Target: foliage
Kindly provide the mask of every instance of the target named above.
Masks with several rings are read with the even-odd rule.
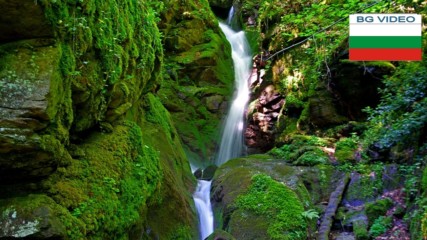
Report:
[[[353,232],[357,240],[369,240],[369,233],[367,229],[366,223],[362,220],[357,221],[353,222]]]
[[[387,210],[393,205],[392,201],[388,198],[384,198],[376,201],[372,203],[367,203],[365,206],[365,211],[369,221],[370,225],[374,223],[374,221],[378,216],[382,216],[386,214]]]
[[[310,209],[308,210],[303,212],[302,215],[305,218],[311,220],[320,218],[319,217],[319,213],[314,209]]]
[[[425,63],[419,62],[411,62],[409,63],[402,63],[397,69],[394,75],[384,80],[385,88],[380,90],[382,97],[381,103],[375,109],[367,108],[366,112],[370,115],[369,120],[370,127],[366,134],[365,140],[367,144],[372,144],[381,149],[386,149],[392,147],[398,143],[402,144],[409,143],[418,135],[427,122],[427,101],[426,97],[427,87],[427,69]]]
[[[252,182],[248,190],[245,194],[239,196],[236,201],[237,206],[246,210],[252,211],[258,215],[266,216],[271,222],[268,228],[268,233],[272,239],[282,239],[286,240],[297,239],[306,239],[306,222],[304,221],[303,214],[304,209],[297,195],[290,189],[286,186],[274,180],[266,174],[257,174],[252,177]]]
[[[391,217],[387,217],[381,216],[376,219],[375,220],[369,231],[370,236],[374,238],[375,238],[386,232],[391,226],[392,219]]]

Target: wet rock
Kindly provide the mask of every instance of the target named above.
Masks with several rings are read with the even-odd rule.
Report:
[[[230,234],[229,233],[219,229],[217,229],[205,240],[235,240],[235,238]]]
[[[197,162],[202,162],[215,154],[218,139],[217,135],[222,117],[228,108],[224,100],[229,99],[233,91],[234,73],[230,46],[218,25],[217,20],[208,5],[193,4],[193,1],[169,1],[160,15],[161,20],[158,25],[164,36],[165,67],[168,72],[158,93],[163,103],[171,113],[171,117],[184,144],[187,152]],[[226,1],[217,1],[216,4],[222,4],[217,10],[228,12],[223,5]],[[201,11],[205,14],[197,14]]]
[[[214,165],[211,165],[203,169],[200,168],[195,171],[194,174],[195,177],[200,180],[205,180],[210,181],[214,176],[215,172],[218,167]]]
[[[345,206],[358,207],[363,205],[368,202],[375,200],[380,194],[381,189],[379,189],[375,186],[376,176],[374,175],[370,175],[368,176],[357,173],[352,173],[350,182],[347,190],[345,195],[343,199],[343,203]]]
[[[214,165],[211,165],[206,168],[205,168],[203,172],[203,176],[202,180],[210,180],[214,177],[215,171],[216,171],[218,167]]]
[[[203,169],[199,168],[194,172],[194,177],[195,175],[196,179],[201,179],[201,178],[203,174]]]

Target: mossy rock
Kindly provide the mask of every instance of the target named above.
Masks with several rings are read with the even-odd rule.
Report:
[[[387,210],[391,208],[393,204],[392,200],[388,198],[383,198],[385,199],[380,199],[376,201],[371,203],[367,203],[365,206],[365,210],[367,217],[368,215],[369,226],[371,226],[378,217],[383,216],[386,214]]]
[[[206,240],[236,240],[236,238],[235,238],[229,233],[219,229],[216,229],[211,235],[210,234]]]
[[[322,147],[326,147],[332,145],[331,139],[316,137],[318,136],[298,135],[292,135],[286,142],[283,146],[272,149],[272,150],[268,153],[277,158],[282,158],[290,162],[295,165],[308,166],[313,166],[319,164],[327,164],[329,160],[327,153],[322,150]]]
[[[70,219],[70,221],[75,221],[67,210],[56,203],[50,198],[45,195],[35,195],[31,194],[27,196],[9,199],[4,199],[0,200],[0,227],[2,230],[0,233],[0,239],[13,239],[18,238],[27,239],[67,239],[66,225],[70,223],[64,222],[64,219]]]
[[[73,117],[69,82],[61,76],[59,64],[62,50],[60,46],[51,39],[27,40],[0,45],[0,100],[3,104],[0,108],[0,172],[2,181],[17,181],[47,177],[54,172],[57,167],[66,165],[70,158],[63,144],[68,142],[69,136],[69,130]]]
[[[234,76],[230,45],[219,28],[217,19],[213,14],[207,1],[188,1],[188,4],[183,4],[179,1],[168,1],[160,12],[160,16],[162,20],[159,24],[161,30],[165,37],[165,63],[164,80],[158,94],[162,102],[171,113],[171,117],[184,144],[187,156],[198,165],[206,165],[205,162],[213,162],[212,156],[214,156],[219,137],[221,119],[227,108],[226,102],[230,99],[233,89]]]
[[[332,167],[327,165],[319,165],[315,167],[300,167],[290,166],[282,160],[273,159],[267,155],[255,155],[231,160],[219,167],[214,177],[212,185],[212,202],[215,214],[216,226],[231,233],[235,238],[264,239],[282,239],[276,233],[282,231],[291,231],[295,227],[295,232],[288,234],[289,239],[301,239],[305,237],[306,231],[301,235],[301,229],[291,224],[285,224],[287,220],[284,214],[279,214],[282,204],[278,204],[277,209],[273,211],[269,204],[273,204],[270,200],[274,202],[281,202],[273,197],[268,197],[272,192],[266,189],[272,188],[278,190],[277,194],[289,194],[288,199],[297,199],[294,208],[299,210],[291,214],[295,219],[299,219],[300,214],[306,209],[313,209],[313,203],[318,204],[329,199],[329,194],[335,189],[334,176],[339,173],[334,171]],[[251,196],[251,189],[260,184],[266,187],[253,194],[261,194],[256,197]],[[281,224],[274,224],[274,221],[282,217]],[[253,205],[244,204],[245,200],[252,201]],[[258,213],[255,206],[266,211]],[[262,181],[258,179],[257,174],[261,175]],[[271,185],[264,185],[260,182],[266,182]],[[267,214],[270,210],[275,213]],[[283,203],[283,207],[289,203]],[[249,226],[258,226],[252,228]],[[297,222],[305,225],[305,223]]]
[[[302,215],[304,207],[295,192],[268,176],[263,174],[253,175],[251,183],[247,192],[238,196],[235,203],[238,210],[234,211],[231,217],[229,228],[231,234],[239,239],[245,237],[249,239],[306,239],[306,223]]]
[[[352,138],[341,138],[336,144],[335,152],[335,156],[338,162],[342,164],[345,163],[355,163],[356,159],[355,154],[357,150],[358,146],[358,144],[356,140]]]

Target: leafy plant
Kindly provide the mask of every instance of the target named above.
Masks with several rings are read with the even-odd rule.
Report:
[[[383,234],[391,227],[392,223],[392,218],[390,217],[379,216],[374,222],[369,231],[369,234],[374,238],[379,236]]]

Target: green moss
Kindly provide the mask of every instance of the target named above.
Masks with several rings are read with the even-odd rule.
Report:
[[[341,163],[349,162],[353,162],[355,161],[355,157],[354,156],[356,151],[358,147],[358,143],[356,138],[342,138],[341,140],[336,143],[335,156],[337,160]]]
[[[272,149],[269,153],[276,157],[282,158],[293,163],[297,165],[311,166],[319,164],[323,164],[328,162],[328,155],[320,148],[327,146],[331,144],[328,139],[325,139],[314,136],[298,135],[293,135],[289,143],[279,148]]]
[[[60,67],[62,74],[63,81],[72,85],[72,93],[73,98],[79,105],[74,114],[75,118],[74,127],[75,131],[83,131],[104,120],[114,121],[126,111],[125,106],[131,104],[140,98],[142,93],[150,91],[157,84],[163,55],[160,34],[156,25],[155,13],[144,1],[136,3],[132,1],[120,1],[110,0],[106,2],[97,0],[75,2],[51,1],[43,0],[41,4],[48,20],[52,25],[61,46]],[[115,85],[124,84],[134,90],[125,96],[116,93]],[[71,92],[67,89],[65,97]],[[62,102],[69,106],[71,102]],[[123,107],[116,110],[119,105]]]
[[[88,239],[107,238],[113,237],[118,239],[124,237],[140,220],[147,209],[147,205],[155,193],[159,189],[162,176],[159,160],[159,154],[152,147],[142,142],[142,136],[141,129],[135,123],[128,122],[115,127],[113,133],[109,134],[95,133],[84,143],[80,146],[83,156],[78,160],[72,160],[71,166],[66,169],[58,171],[45,185],[51,185],[50,194],[57,203],[69,210],[73,218],[62,220],[69,223],[66,227],[69,239],[79,239],[84,238]]]
[[[377,218],[386,214],[387,210],[393,205],[392,201],[388,198],[384,198],[376,201],[372,203],[367,203],[365,206],[365,211],[369,221],[369,225],[372,225]]]
[[[326,154],[321,150],[317,148],[316,148],[312,151],[308,151],[303,153],[294,163],[297,165],[309,166],[313,166],[319,164],[324,164],[328,162],[328,158]]]
[[[171,118],[174,122],[178,132],[182,139],[188,156],[195,162],[207,162],[214,156],[215,146],[217,146],[219,128],[224,109],[212,109],[206,108],[209,97],[216,96],[222,97],[218,103],[222,107],[222,101],[228,99],[232,95],[234,75],[230,46],[218,26],[218,22],[210,9],[208,1],[195,1],[191,0],[183,4],[179,1],[169,1],[159,15],[162,20],[159,25],[164,36],[165,54],[165,68],[164,75],[165,79],[158,94],[162,102],[171,113]]]
[[[268,233],[271,239],[306,239],[306,224],[303,218],[302,213],[304,209],[297,195],[290,189],[284,185],[277,182],[267,175],[261,174],[252,176],[252,182],[247,192],[237,198],[236,205],[240,208],[253,212],[257,215],[267,217],[269,222]]]

